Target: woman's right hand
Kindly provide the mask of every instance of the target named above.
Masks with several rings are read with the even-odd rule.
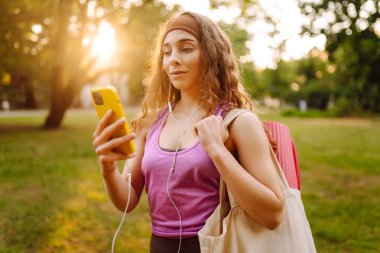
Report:
[[[124,143],[130,141],[135,138],[135,133],[128,134],[124,136],[116,138],[111,138],[119,129],[123,128],[125,122],[125,118],[120,119],[111,124],[110,125],[110,121],[112,117],[113,111],[109,110],[99,122],[96,129],[93,134],[93,145],[100,164],[103,176],[107,174],[113,173],[117,168],[116,161],[121,160],[125,160],[134,156],[135,154],[128,155],[121,153],[116,152],[115,149],[120,146]]]

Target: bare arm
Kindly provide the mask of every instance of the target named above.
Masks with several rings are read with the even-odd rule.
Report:
[[[113,204],[120,210],[124,211],[128,200],[128,196],[127,167],[129,164],[132,175],[131,197],[128,212],[134,209],[138,203],[144,186],[144,181],[141,172],[141,162],[143,155],[147,128],[144,128],[135,134],[131,134],[121,137],[109,140],[113,133],[123,126],[122,122],[115,121],[115,123],[108,125],[108,122],[111,117],[111,113],[107,113],[103,119],[99,123],[97,128],[94,133],[94,138],[93,145],[96,151],[101,171],[108,194]],[[116,153],[112,150],[126,141],[128,141],[135,138],[136,153],[130,156],[127,156],[120,153]],[[126,163],[122,175],[118,170],[116,161],[129,159]]]
[[[141,162],[143,155],[145,139],[142,133],[138,132],[135,139],[136,154],[132,159],[126,160],[122,174],[120,174],[119,170],[115,169],[110,173],[103,174],[104,183],[109,197],[113,204],[120,210],[124,212],[126,205],[128,201],[128,183],[127,179],[128,165],[131,172],[131,196],[130,202],[128,208],[128,212],[132,211],[137,205],[140,199],[141,195],[144,185],[144,181],[143,176],[141,172]]]
[[[236,118],[229,129],[229,134],[224,128],[222,119],[219,117],[212,116],[201,122],[202,134],[199,134],[202,144],[222,176],[236,200],[240,205],[250,216],[269,229],[274,229],[281,223],[282,217],[282,212],[284,203],[280,180],[271,159],[267,137],[257,116],[251,113],[244,113]],[[237,153],[238,161],[235,158],[224,145],[224,141],[228,139],[228,134]]]

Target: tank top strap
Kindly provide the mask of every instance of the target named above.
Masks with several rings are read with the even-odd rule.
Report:
[[[161,123],[162,125],[164,120],[165,121],[167,117],[167,115],[169,111],[167,106],[162,108],[161,108],[157,114],[156,118],[154,122],[148,131],[147,136],[147,140],[150,139],[150,138],[159,127],[160,129]]]
[[[156,121],[160,121],[168,111],[168,107],[166,106],[162,108],[158,111],[156,118]]]

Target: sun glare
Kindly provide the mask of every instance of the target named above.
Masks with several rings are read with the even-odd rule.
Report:
[[[91,50],[92,54],[99,58],[99,60],[106,60],[110,58],[114,52],[115,50],[116,45],[115,36],[115,31],[111,24],[107,23],[101,23],[98,29],[98,31],[93,41],[92,49]]]

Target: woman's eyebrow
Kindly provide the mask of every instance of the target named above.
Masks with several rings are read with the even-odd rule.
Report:
[[[195,42],[195,40],[190,38],[184,38],[180,39],[177,43],[181,43],[190,41],[191,42]],[[169,46],[169,43],[164,43],[163,46]]]

